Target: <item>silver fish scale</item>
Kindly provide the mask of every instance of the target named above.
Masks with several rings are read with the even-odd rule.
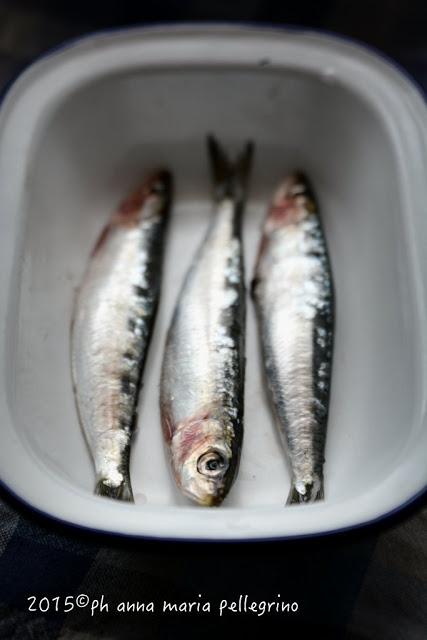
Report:
[[[160,405],[162,426],[177,487],[188,497],[203,506],[218,506],[228,493],[238,469],[243,432],[243,420],[245,303],[241,235],[241,219],[246,198],[246,188],[252,160],[253,144],[248,141],[233,163],[212,134],[206,138],[214,189],[215,212],[213,220],[185,278],[168,333],[162,367]]]
[[[178,430],[180,424],[207,411],[221,418],[221,414],[226,413],[229,418],[228,423],[240,425],[242,408],[243,354],[244,296],[241,242],[235,231],[235,204],[230,200],[224,200],[219,206],[204,242],[200,248],[184,285],[168,337],[164,361],[161,386],[161,403],[171,415],[173,424]]]
[[[128,463],[130,437],[135,419],[140,377],[143,369],[156,308],[160,284],[160,267],[164,220],[162,215],[141,221],[137,227],[117,226],[110,228],[106,240],[93,257],[79,294],[73,326],[72,351],[73,376],[80,419],[94,459],[97,475],[112,487],[120,486],[124,479],[124,469]]]
[[[267,242],[258,263],[254,288],[254,293],[260,325],[267,379],[279,421],[282,435],[287,445],[292,469],[294,485],[303,494],[306,486],[321,481],[323,473],[324,451],[328,410],[333,334],[333,295],[329,262],[320,222],[316,214],[310,213],[301,222],[280,227],[265,237]]]

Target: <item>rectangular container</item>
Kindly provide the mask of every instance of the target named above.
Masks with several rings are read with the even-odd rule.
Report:
[[[18,497],[36,509],[68,523],[114,533],[161,538],[239,540],[315,535],[361,525],[397,510],[420,494],[427,486],[426,357],[427,137],[425,104],[414,85],[390,63],[359,46],[320,34],[235,26],[132,29],[90,36],[46,56],[24,72],[8,93],[0,111],[0,361],[0,480]],[[255,162],[244,226],[246,273],[249,282],[263,218],[275,184],[294,167],[305,169],[317,192],[329,246],[336,291],[336,336],[325,470],[325,501],[311,505],[284,507],[290,483],[289,471],[265,395],[253,307],[248,301],[246,419],[240,473],[221,509],[192,507],[175,489],[162,441],[158,404],[159,375],[165,336],[182,278],[207,227],[212,207],[205,137],[211,131],[233,152],[248,138],[255,140]],[[177,187],[168,242],[162,299],[145,373],[138,428],[132,451],[131,472],[136,504],[124,504],[93,496],[94,472],[77,417],[70,375],[69,336],[74,297],[98,234],[119,200],[155,165],[168,165],[174,173]]]

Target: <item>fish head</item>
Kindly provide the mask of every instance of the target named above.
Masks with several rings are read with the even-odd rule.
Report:
[[[172,194],[172,175],[167,169],[160,169],[149,174],[146,178],[141,189],[141,197],[142,205],[140,209],[140,218],[146,219],[152,217],[157,217],[168,209]]]
[[[268,214],[265,229],[266,236],[270,234],[278,228],[288,225],[299,223],[311,213],[315,211],[315,203],[313,193],[308,181],[304,174],[300,171],[295,171],[285,178],[275,192]]]
[[[116,225],[133,226],[144,220],[155,218],[168,211],[172,195],[173,181],[171,173],[165,169],[160,169],[150,173],[144,180],[141,186],[122,202],[111,222]]]
[[[177,433],[178,438],[175,438],[172,455],[175,475],[178,484],[185,494],[200,505],[209,506],[216,506],[220,504],[227,493],[234,475],[233,454],[227,427],[221,420],[208,417],[189,422],[181,427]]]
[[[164,199],[170,199],[172,188],[172,175],[167,169],[161,169],[154,172],[147,177],[142,187],[146,199],[147,198],[159,199],[161,201]]]

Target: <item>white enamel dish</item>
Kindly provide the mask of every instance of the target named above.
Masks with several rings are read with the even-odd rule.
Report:
[[[0,109],[0,412],[0,481],[26,504],[62,521],[105,532],[169,539],[246,540],[316,535],[358,526],[394,512],[421,494],[427,485],[426,357],[427,215],[427,116],[424,101],[412,83],[390,63],[359,46],[319,34],[234,26],[183,26],[131,30],[91,36],[50,54],[27,69],[11,87]],[[248,299],[246,410],[245,435],[239,475],[222,507],[210,509],[193,506],[175,489],[162,440],[158,404],[159,374],[165,336],[179,286],[211,216],[210,182],[205,145],[207,132],[213,132],[232,152],[250,137],[256,145],[250,196],[244,220],[246,275],[249,283],[265,207],[278,180],[292,167],[305,169],[318,194],[329,247],[336,289],[336,334],[325,471],[325,501],[313,505],[284,507],[291,480],[263,388],[253,306]],[[94,472],[75,409],[70,373],[69,334],[75,290],[81,280],[93,244],[116,204],[150,167],[167,164],[174,173],[177,187],[167,250],[162,299],[145,374],[137,434],[132,448],[131,475],[137,504],[124,504],[93,496]]]

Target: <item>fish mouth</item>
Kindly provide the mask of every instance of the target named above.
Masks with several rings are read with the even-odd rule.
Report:
[[[183,492],[187,497],[200,506],[209,507],[215,507],[220,505],[224,500],[226,493],[225,488],[222,483],[220,484],[210,482],[201,484],[201,485],[196,482],[191,485],[186,487],[181,485]]]
[[[214,507],[219,506],[222,502],[225,496],[217,494],[219,495],[214,495],[206,496],[200,503],[201,506]]]
[[[151,173],[145,180],[143,187],[144,191],[149,195],[160,195],[164,194],[166,195],[170,193],[172,186],[172,175],[170,171],[165,168],[159,168]]]
[[[273,197],[273,207],[279,207],[283,209],[290,208],[296,206],[304,206],[310,209],[314,206],[315,199],[311,185],[306,175],[301,170],[297,169],[288,175],[278,187]]]
[[[225,497],[223,491],[218,491],[218,492],[206,494],[202,496],[193,494],[195,493],[186,492],[187,496],[197,503],[199,505],[203,507],[216,507],[220,505],[223,501],[224,497]]]

